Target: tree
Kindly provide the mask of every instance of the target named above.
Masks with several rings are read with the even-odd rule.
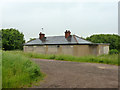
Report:
[[[1,33],[2,31],[2,48],[5,50],[13,50],[18,49],[22,50],[23,48],[23,43],[25,43],[24,37],[23,33],[22,33],[15,29],[11,28],[9,29],[4,29],[0,30]]]
[[[115,49],[119,50],[120,42],[119,44],[120,36],[119,35],[113,34],[99,34],[97,35],[93,35],[89,37],[86,38],[86,40],[88,40],[94,43],[109,43],[110,45],[110,49]]]

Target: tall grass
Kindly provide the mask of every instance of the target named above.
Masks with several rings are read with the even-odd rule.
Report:
[[[10,51],[13,53],[20,53],[25,56],[30,58],[34,58],[47,59],[61,60],[68,61],[83,62],[99,63],[110,64],[114,65],[118,65],[118,54],[114,54],[110,55],[111,54],[106,55],[94,56],[87,56],[79,57],[68,55],[50,55],[46,54],[32,53],[28,52],[30,53],[26,52],[20,51]]]
[[[2,75],[2,87],[5,88],[19,88],[29,86],[33,85],[31,84],[39,80],[43,79],[43,75],[44,76],[40,71],[40,70],[39,66],[38,66],[27,57],[26,57],[23,55],[19,53],[13,54],[15,53],[11,53],[8,51],[3,51],[2,56],[2,72],[3,70]]]
[[[2,89],[2,51],[0,49],[0,89]]]

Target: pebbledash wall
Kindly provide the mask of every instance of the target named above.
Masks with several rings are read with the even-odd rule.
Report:
[[[66,55],[81,56],[96,55],[96,56],[104,54],[108,54],[109,50],[109,45],[107,44],[98,44],[94,45],[46,45],[32,46],[24,46],[24,51],[27,52],[33,52],[43,54],[55,54],[64,55],[62,54]]]

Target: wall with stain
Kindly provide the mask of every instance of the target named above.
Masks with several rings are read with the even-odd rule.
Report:
[[[109,50],[109,45],[104,45],[100,44],[102,45],[50,45],[36,46],[24,46],[24,51],[27,52],[34,52],[42,54],[59,54],[64,55],[62,54],[66,55],[81,56],[95,55],[108,54]]]

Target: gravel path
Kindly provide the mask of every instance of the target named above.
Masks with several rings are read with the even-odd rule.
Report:
[[[34,86],[34,88],[117,88],[118,86],[118,67],[113,65],[100,64],[92,63],[81,63],[77,62],[63,61],[52,60],[40,59],[33,59],[39,66],[40,64],[41,71],[45,73],[47,75],[43,81],[41,81],[39,86]]]

